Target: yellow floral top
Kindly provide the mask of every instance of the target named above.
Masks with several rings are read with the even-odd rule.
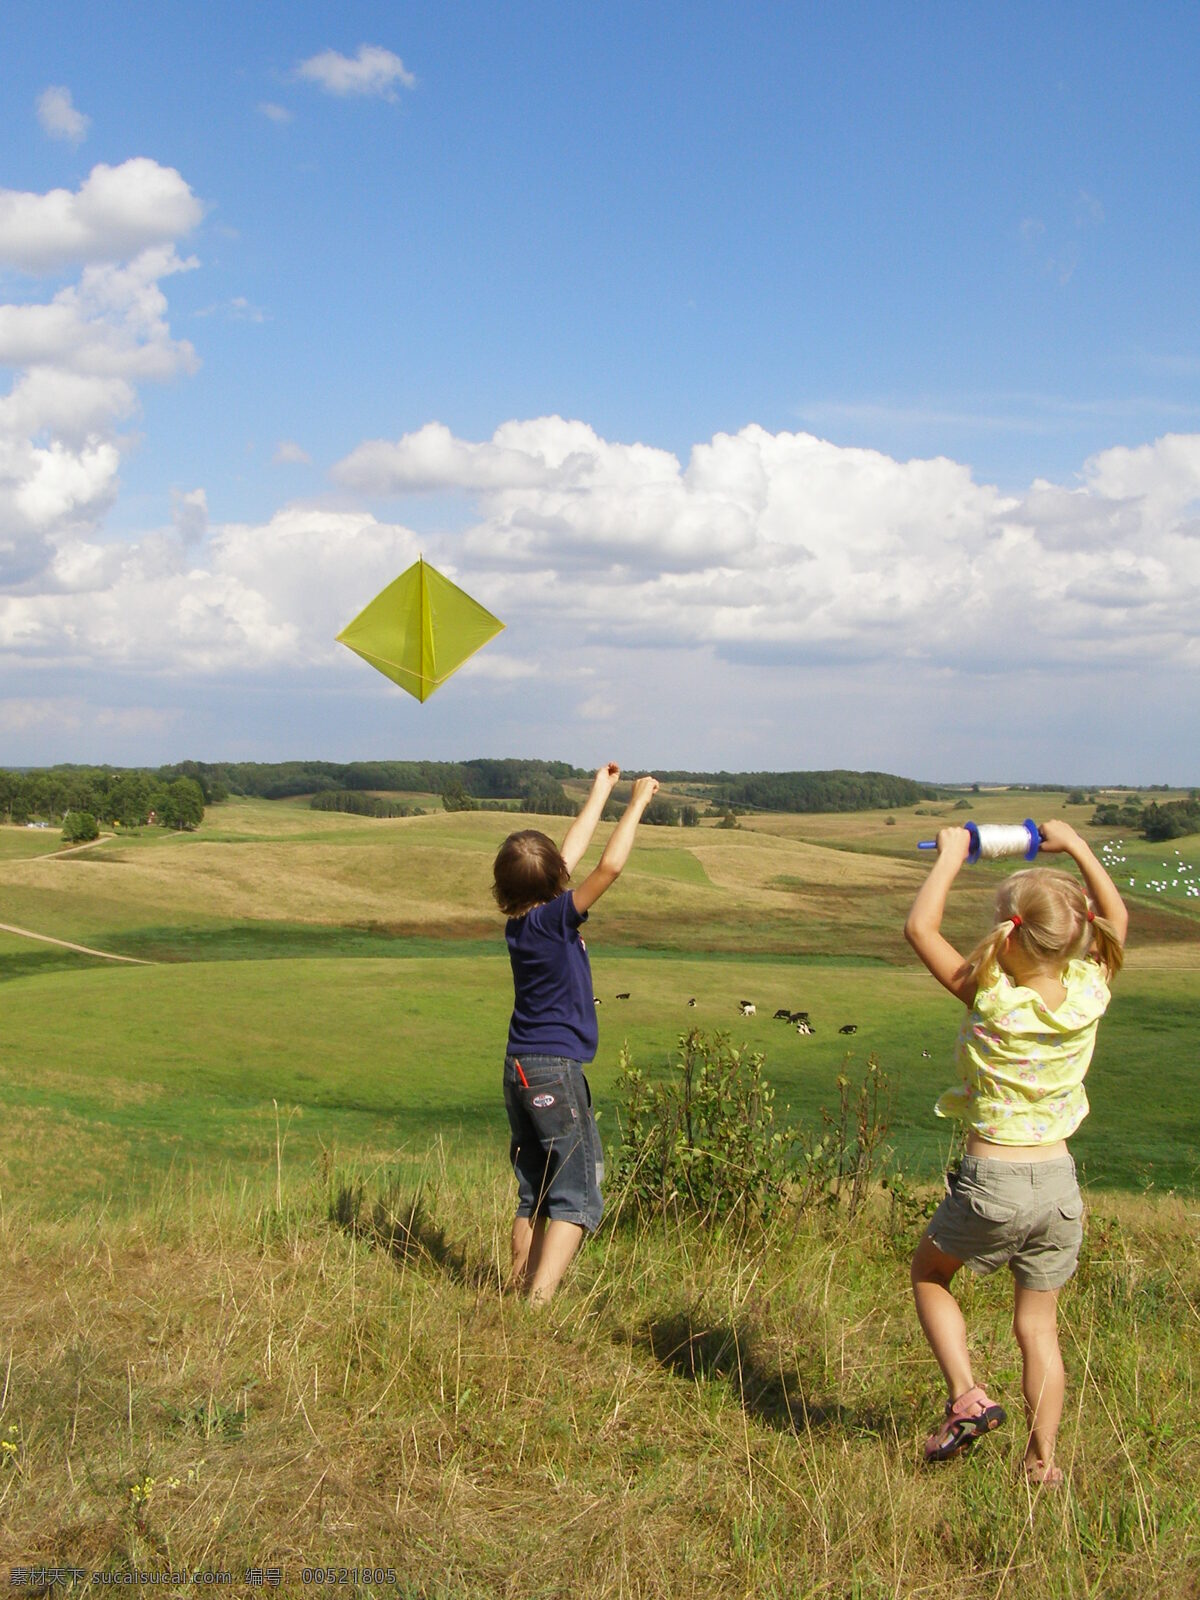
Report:
[[[1067,993],[1055,1011],[1034,990],[1017,984],[997,966],[995,980],[978,992],[958,1036],[956,1058],[963,1083],[940,1096],[935,1109],[938,1115],[963,1121],[973,1132],[992,1143],[1007,1145],[1046,1145],[1070,1136],[1090,1109],[1083,1084],[1093,1053],[1098,1022],[1109,1004],[1110,993],[1102,967],[1091,960],[1070,960],[1062,976]]]

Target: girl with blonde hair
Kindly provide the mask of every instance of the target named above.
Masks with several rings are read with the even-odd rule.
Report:
[[[1041,852],[1069,854],[1083,876],[1037,867],[1015,872],[999,888],[994,927],[966,959],[940,932],[949,890],[972,847],[966,828],[944,828],[937,836],[938,858],[909,911],[904,934],[933,976],[968,1009],[956,1047],[961,1083],[941,1096],[935,1111],[965,1125],[965,1153],[913,1257],[911,1276],[918,1318],[945,1378],[948,1396],[943,1421],[924,1444],[926,1462],[950,1460],[1005,1420],[1005,1411],[974,1381],[964,1321],[950,1284],[963,1262],[979,1275],[1007,1265],[1014,1276],[1014,1331],[1022,1356],[1022,1386],[1028,1425],[1024,1469],[1031,1481],[1053,1487],[1063,1479],[1054,1455],[1066,1384],[1057,1331],[1057,1293],[1075,1272],[1082,1239],[1083,1206],[1067,1141],[1089,1111],[1083,1081],[1092,1057],[1098,1023],[1110,1000],[1109,981],[1121,967],[1129,916],[1109,875],[1084,840],[1066,823],[1053,820],[1040,827]]]

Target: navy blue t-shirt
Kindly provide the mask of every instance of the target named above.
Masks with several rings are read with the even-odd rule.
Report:
[[[508,1039],[508,1054],[559,1055],[585,1062],[593,1060],[599,1039],[589,958],[579,929],[588,916],[577,912],[571,890],[566,890],[553,900],[532,909],[522,917],[508,919],[505,932],[514,981],[514,1003]]]

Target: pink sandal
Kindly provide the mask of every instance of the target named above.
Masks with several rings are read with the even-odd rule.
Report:
[[[944,1422],[924,1443],[924,1460],[930,1463],[948,1460],[971,1447],[978,1437],[999,1427],[1006,1419],[1006,1413],[1002,1407],[991,1400],[981,1387],[976,1386],[946,1404]]]

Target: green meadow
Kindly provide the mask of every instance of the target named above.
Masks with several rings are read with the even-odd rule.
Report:
[[[377,822],[310,811],[301,804],[228,801],[195,836],[149,830],[60,856],[46,830],[0,829],[4,923],[148,962],[130,966],[0,932],[5,1025],[1,1092],[9,1121],[60,1170],[43,1203],[70,1205],[85,1194],[136,1205],[142,1180],[189,1162],[255,1167],[274,1149],[276,1115],[287,1118],[289,1155],[300,1163],[333,1146],[367,1150],[374,1160],[436,1138],[503,1144],[505,1124],[496,1086],[511,994],[500,921],[489,906],[489,859],[511,819],[486,812]],[[588,926],[602,1041],[592,1077],[609,1146],[619,1137],[610,1092],[623,1044],[642,1067],[663,1070],[685,1029],[721,1030],[763,1052],[781,1115],[813,1127],[836,1101],[836,1077],[877,1058],[892,1086],[891,1145],[904,1172],[932,1179],[945,1159],[949,1130],[931,1117],[932,1103],[948,1081],[956,1010],[907,952],[899,927],[926,860],[911,847],[942,818],[851,816],[745,819],[740,830],[645,829],[627,872]],[[1111,1187],[1192,1190],[1200,1172],[1200,1098],[1194,1094],[1200,903],[1150,892],[1134,902],[1130,960],[1102,1031],[1090,1083],[1093,1110],[1075,1145],[1089,1182]],[[967,869],[953,900],[949,931],[967,945],[983,927],[1000,866]],[[776,1009],[808,1010],[816,1033],[806,1038],[772,1016]],[[1123,847],[1145,880],[1164,846]],[[753,1000],[756,1016],[740,1017],[739,1000]]]
[[[853,1221],[829,1210],[730,1233],[606,1224],[544,1319],[501,1295],[512,1197],[498,1079],[511,994],[501,923],[490,903],[490,858],[514,819],[483,811],[376,821],[311,811],[304,803],[231,800],[190,836],[145,829],[67,855],[48,831],[0,828],[0,922],[65,944],[0,931],[0,1304],[4,1305],[0,1559],[72,1562],[100,1572],[275,1565],[297,1586],[305,1565],[393,1566],[396,1581],[350,1581],[351,1591],[419,1595],[1135,1595],[1196,1593],[1198,1268],[1200,899],[1187,892],[1200,841],[1121,842],[1132,918],[1129,953],[1088,1079],[1093,1111],[1073,1143],[1092,1213],[1081,1277],[1065,1297],[1071,1486],[1035,1499],[1016,1479],[1020,1404],[1004,1283],[963,1287],[990,1382],[1004,1391],[1009,1430],[939,1476],[914,1465],[939,1389],[908,1304],[906,1261],[921,1224],[880,1195]],[[902,918],[927,866],[915,845],[946,822],[1092,813],[1054,796],[996,792],[915,812],[743,817],[739,829],[643,828],[628,869],[587,925],[602,1040],[590,1077],[610,1158],[619,1140],[618,1052],[663,1073],[684,1030],[724,1031],[763,1052],[779,1117],[814,1130],[873,1056],[891,1083],[888,1158],[917,1195],[932,1199],[951,1141],[931,1106],[950,1079],[957,1011],[903,945]],[[966,946],[982,933],[1003,865],[983,864],[959,878],[946,931]],[[810,1012],[811,1038],[772,1018],[779,1007]]]

